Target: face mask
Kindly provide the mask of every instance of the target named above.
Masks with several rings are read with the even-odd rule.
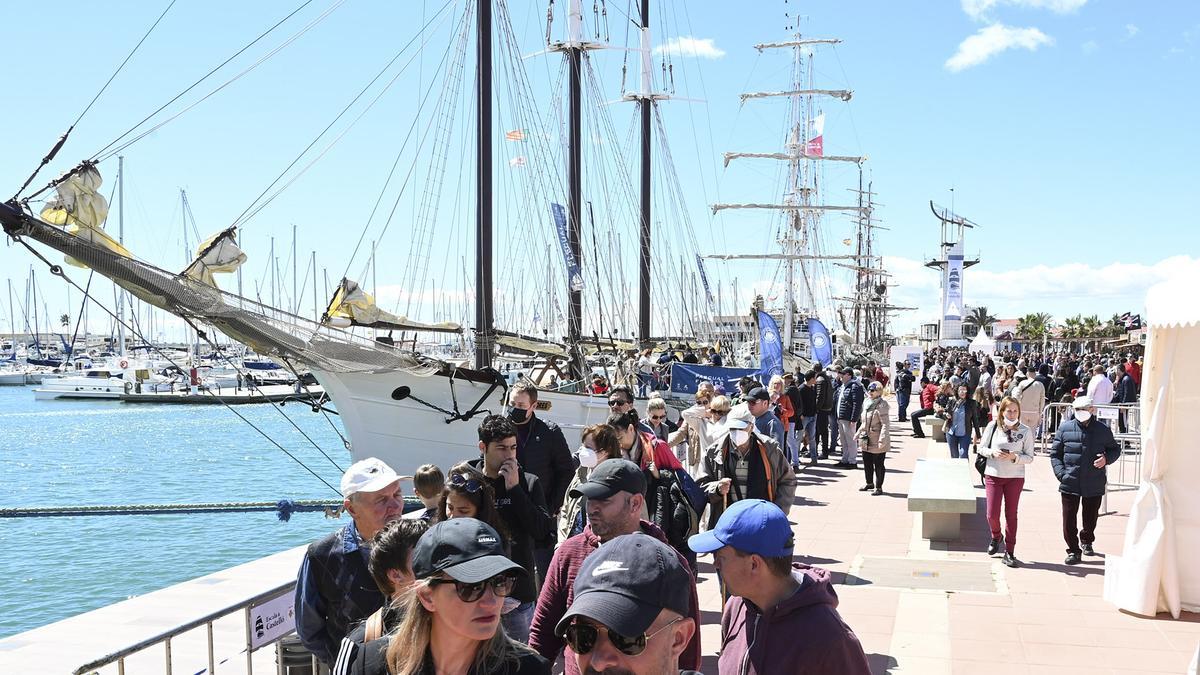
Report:
[[[1009,420],[1006,416],[1004,419],[1004,425],[1007,427],[1015,427],[1019,422],[1019,418],[1014,420]]]
[[[1084,410],[1080,410],[1075,413],[1075,417],[1081,422],[1087,423],[1091,419],[1092,415],[1089,411]]]
[[[515,424],[524,424],[528,419],[528,411],[511,406],[507,406],[507,410],[506,414],[507,418]]]
[[[745,430],[732,430],[729,435],[731,440],[735,446],[740,446],[746,442],[749,438],[749,432]]]
[[[580,446],[577,452],[577,457],[581,466],[589,469],[596,466],[598,458],[594,450],[591,449],[586,446]]]

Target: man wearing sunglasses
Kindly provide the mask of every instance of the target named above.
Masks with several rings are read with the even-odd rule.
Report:
[[[578,672],[588,675],[604,673],[628,673],[634,675],[658,675],[695,674],[692,670],[680,671],[678,663],[699,627],[692,617],[695,600],[689,592],[691,573],[672,548],[645,533],[635,533],[616,537],[602,545],[584,561],[574,582],[574,598],[569,609],[556,626],[556,632],[572,648],[567,656],[568,674],[572,663]]]
[[[623,414],[635,409],[633,392],[630,387],[623,385],[619,385],[612,388],[608,397],[608,405],[610,410],[610,414]],[[647,424],[643,421],[639,421],[637,425],[640,431],[647,433],[654,434],[654,430]]]
[[[736,502],[721,515],[716,528],[690,537],[689,544],[696,553],[710,553],[731,597],[724,607],[721,624],[722,638],[718,672],[722,675],[772,675],[783,672],[793,675],[822,675],[835,672],[840,675],[868,675],[871,671],[859,640],[836,611],[837,597],[828,571],[793,562],[793,532],[785,514],[775,505],[764,500],[750,499]]]
[[[572,490],[572,496],[587,497],[586,507],[589,522],[582,533],[569,538],[560,545],[551,562],[550,571],[542,587],[530,632],[530,645],[548,660],[555,660],[566,644],[558,627],[577,597],[576,581],[589,561],[608,542],[635,533],[658,542],[673,554],[677,566],[687,571],[681,592],[687,594],[689,604],[684,605],[683,615],[688,616],[695,627],[701,624],[695,583],[685,558],[667,544],[666,534],[654,524],[640,518],[644,503],[647,485],[645,474],[636,463],[624,459],[607,459],[596,466],[585,481]],[[695,668],[699,666],[701,655],[699,630],[690,633],[681,652],[677,653],[678,667]],[[565,675],[573,675],[589,672],[576,665],[573,652],[568,650],[565,660]],[[593,666],[598,673],[604,668]]]

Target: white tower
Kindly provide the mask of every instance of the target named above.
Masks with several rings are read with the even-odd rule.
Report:
[[[926,262],[927,267],[940,270],[942,274],[939,322],[939,345],[944,346],[967,346],[962,334],[962,321],[964,313],[963,292],[963,278],[965,269],[978,263],[979,259],[965,260],[964,249],[965,229],[979,227],[975,223],[954,213],[947,208],[938,206],[930,201],[931,209],[940,222],[941,234],[938,258]]]

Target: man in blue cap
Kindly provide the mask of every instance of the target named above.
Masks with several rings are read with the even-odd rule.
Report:
[[[698,553],[711,553],[731,598],[725,605],[722,620],[722,648],[718,665],[720,675],[767,675],[780,672],[780,664],[786,664],[789,675],[838,673],[842,675],[868,675],[871,671],[859,640],[836,610],[838,600],[828,571],[793,562],[793,534],[786,516],[777,506],[764,500],[748,499],[735,502],[721,516],[714,529],[690,537],[689,546]]]

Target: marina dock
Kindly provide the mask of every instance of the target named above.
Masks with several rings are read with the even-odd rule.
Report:
[[[225,404],[236,405],[260,403],[280,403],[292,400],[308,403],[314,398],[320,399],[324,397],[324,390],[319,386],[313,385],[298,393],[292,385],[265,385],[254,389],[240,388],[223,388],[200,390],[195,393],[187,392],[150,392],[121,394],[120,401],[128,403],[206,404],[213,405]]]

